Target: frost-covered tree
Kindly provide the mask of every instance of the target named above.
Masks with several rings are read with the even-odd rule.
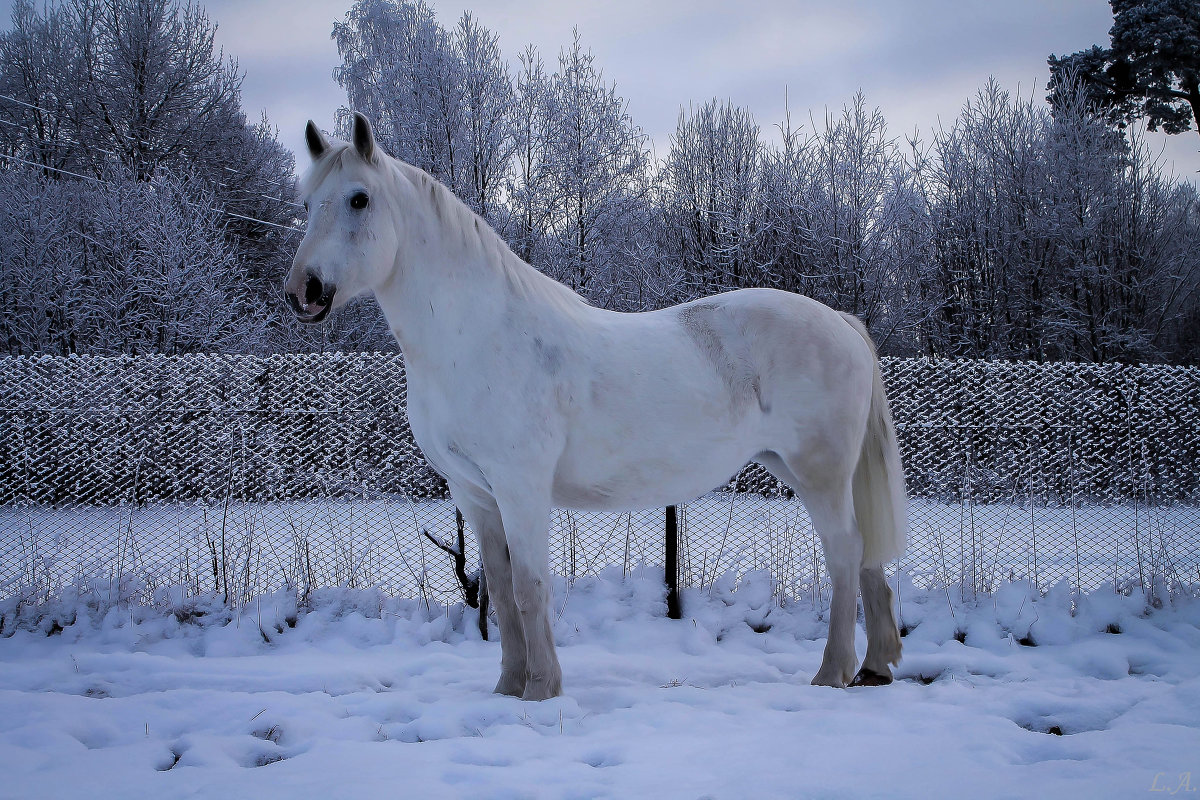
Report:
[[[141,181],[150,179],[164,166],[176,166],[185,161],[198,161],[233,128],[245,124],[239,108],[241,75],[235,62],[226,59],[214,46],[215,26],[199,6],[177,0],[72,0],[71,11],[81,61],[79,99],[82,135],[88,146],[86,154],[96,175],[114,158]]]
[[[514,93],[507,67],[501,57],[496,35],[480,24],[468,11],[463,15],[454,31],[453,38],[455,50],[461,62],[463,117],[465,146],[465,163],[459,181],[465,201],[485,218],[492,221],[515,146],[513,134]]]
[[[0,334],[10,353],[48,352],[58,354],[177,353],[199,351],[254,351],[266,342],[270,311],[238,286],[243,267],[224,230],[225,217],[207,183],[167,177],[147,182],[130,173],[107,173],[103,181],[69,181],[47,178],[29,170],[0,171],[0,302],[7,304]]]
[[[54,169],[75,169],[81,162],[83,145],[78,134],[80,106],[81,62],[74,47],[72,19],[66,9],[58,6],[47,7],[44,14],[37,12],[31,0],[17,0],[13,7],[10,30],[0,35],[0,94],[11,99],[0,99],[0,145],[7,154]]]
[[[629,116],[625,100],[618,95],[614,85],[606,85],[592,53],[584,49],[577,29],[571,46],[560,51],[558,70],[550,77],[548,90],[553,117],[548,121],[546,163],[550,199],[553,254],[549,266],[555,276],[587,295],[595,284],[612,283],[625,262],[628,241],[637,235],[638,211],[649,190],[646,137]]]
[[[214,45],[215,25],[197,5],[173,0],[52,0],[39,11],[27,0],[21,0],[13,8],[12,29],[0,35],[0,92],[13,100],[0,100],[0,141],[28,160],[96,178],[115,167],[148,181],[165,169],[207,178],[222,201],[233,202],[239,192],[223,190],[230,177],[246,165],[266,161],[281,172],[274,178],[285,179],[290,171],[290,158],[277,143],[270,127],[249,125],[240,108],[241,72]]]
[[[39,10],[23,0],[14,6],[12,30],[0,35],[0,93],[12,100],[0,100],[0,150],[12,156],[0,168],[22,169],[21,161],[43,165],[46,178],[71,182],[83,181],[76,190],[94,199],[89,187],[129,178],[157,186],[179,185],[196,192],[197,210],[214,204],[221,214],[220,230],[240,263],[234,286],[263,304],[276,296],[280,270],[290,257],[296,208],[292,201],[293,157],[277,142],[277,132],[266,119],[249,125],[240,107],[240,71],[214,47],[215,25],[196,4],[167,0],[52,0]],[[45,202],[77,203],[68,192],[42,194]],[[70,216],[73,208],[52,212]],[[86,247],[86,241],[75,238],[76,247]]]
[[[758,127],[749,113],[727,102],[711,101],[687,114],[681,112],[671,147],[661,171],[663,209],[672,238],[668,251],[681,262],[693,282],[697,294],[763,284],[764,274],[757,260],[761,250],[759,246],[765,220],[760,170],[763,148]]]
[[[930,214],[930,265],[922,274],[919,294],[932,310],[920,327],[921,348],[931,353],[976,357],[1015,357],[1042,360],[1155,360],[1177,357],[1181,321],[1194,313],[1197,257],[1179,246],[1195,241],[1194,194],[1165,179],[1134,131],[1129,137],[1114,129],[1083,87],[1062,99],[1054,113],[1028,99],[1016,99],[992,83],[967,105],[952,127],[936,134],[929,159],[921,165],[921,182]]]
[[[278,297],[278,286],[290,263],[300,239],[299,231],[288,229],[296,224],[302,209],[295,201],[294,178],[295,158],[279,141],[277,128],[264,116],[256,123],[230,126],[222,139],[210,145],[193,171],[211,183],[217,201],[225,213],[226,235],[239,251],[245,268],[242,284],[257,297],[270,301]]]
[[[922,334],[930,351],[963,356],[1035,356],[1047,284],[1053,269],[1051,243],[1044,234],[1045,168],[1041,165],[1044,117],[1031,98],[1016,100],[993,81],[966,105],[951,127],[936,133],[924,178],[929,194],[934,268],[926,275],[933,283],[924,294],[939,303]]]
[[[343,62],[334,73],[337,81],[345,88],[350,108],[366,114],[373,119],[377,138],[388,152],[421,168],[452,187],[456,185],[456,151],[461,144],[457,97],[461,81],[450,38],[426,2],[393,2],[389,0],[359,0],[341,23],[335,23],[333,35]],[[341,113],[343,125],[349,111]]]
[[[424,0],[397,2],[390,0],[360,0],[334,29],[334,37],[343,61],[334,75],[347,92],[348,106],[340,111],[340,125],[345,129],[351,108],[367,114],[374,120],[377,137],[390,153],[429,172],[452,189],[475,210],[491,219],[506,173],[513,144],[510,132],[513,89],[494,34],[466,12],[452,32],[447,32]]]
[[[863,318],[884,347],[905,350],[904,342],[918,312],[912,301],[913,278],[926,260],[926,211],[913,170],[887,132],[885,121],[879,109],[869,110],[861,92],[837,115],[827,115],[823,124],[806,134],[793,126],[789,115],[780,126],[783,144],[764,153],[760,183],[762,232],[758,260],[764,267],[764,281],[779,288],[800,292]]]
[[[544,267],[547,256],[547,242],[553,216],[550,185],[552,173],[549,160],[550,139],[557,114],[543,60],[531,44],[519,54],[512,110],[512,166],[505,185],[509,214],[504,230],[506,238],[516,254],[535,266]]]
[[[870,326],[886,311],[892,298],[892,254],[888,249],[887,233],[890,226],[892,190],[896,172],[903,169],[897,146],[888,138],[885,119],[879,109],[868,110],[864,95],[859,92],[837,118],[828,115],[822,128],[816,133],[806,191],[811,229],[808,273],[812,294],[833,306],[862,316]]]

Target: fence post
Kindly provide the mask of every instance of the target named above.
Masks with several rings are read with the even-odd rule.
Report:
[[[665,581],[667,589],[667,614],[670,619],[681,619],[681,609],[678,591],[678,531],[676,506],[672,505],[665,508]]]

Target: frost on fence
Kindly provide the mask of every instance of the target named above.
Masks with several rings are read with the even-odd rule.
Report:
[[[944,361],[884,359],[884,372],[903,453],[910,493],[916,496],[994,501],[1034,498],[1059,502],[1118,502],[1135,498],[1154,503],[1200,500],[1200,369],[1192,367],[1104,364],[1040,364],[1025,362]]]
[[[288,355],[265,357],[210,355],[128,357],[0,358],[0,505],[92,503],[96,504],[242,500],[268,501],[372,492],[420,497],[444,495],[444,483],[428,468],[412,440],[405,413],[404,371],[399,354]]]
[[[0,359],[0,505],[238,500],[264,501],[371,493],[444,498],[445,484],[430,470],[412,440],[406,417],[404,369],[397,353],[271,356],[25,357]],[[884,359],[884,371],[902,448],[911,495],[997,502],[1031,497],[1108,502],[1140,497],[1151,502],[1200,501],[1200,369],[1179,367]],[[739,481],[741,486],[770,491],[775,485],[752,468]]]
[[[174,582],[239,598],[274,586],[376,585],[390,592],[453,599],[456,584],[442,555],[428,552],[422,528],[451,539],[456,521],[443,481],[425,464],[406,424],[404,366],[398,354],[0,358],[0,595],[36,584],[49,591],[76,575],[143,575],[148,582]],[[1000,579],[1025,576],[1044,588],[1061,579],[1080,586],[1164,576],[1200,585],[1200,368],[883,359],[911,496],[909,552],[896,568],[928,584],[957,583],[986,588]],[[683,583],[706,586],[726,570],[770,569],[790,592],[819,597],[825,586],[816,537],[801,506],[760,468],[750,467],[729,483],[734,491],[711,495],[680,510]],[[662,510],[629,515],[558,512],[551,519],[551,565],[566,576],[662,561]]]
[[[1157,365],[1059,364],[883,358],[882,367],[900,443],[910,496],[957,502],[987,502],[1118,503],[1136,499],[1145,503],[1200,502],[1200,368]],[[731,485],[738,491],[770,494],[780,487],[763,468],[751,464]]]

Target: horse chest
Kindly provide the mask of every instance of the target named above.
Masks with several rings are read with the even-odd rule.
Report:
[[[529,469],[546,460],[539,457],[553,449],[554,431],[558,428],[546,413],[546,405],[541,398],[514,388],[513,384],[497,385],[483,373],[473,381],[427,375],[418,377],[409,374],[408,415],[414,438],[430,465],[450,481],[488,486],[487,474],[514,468]]]

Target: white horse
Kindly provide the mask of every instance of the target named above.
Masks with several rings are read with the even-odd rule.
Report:
[[[861,322],[806,297],[770,289],[739,290],[648,313],[616,313],[589,306],[579,295],[521,261],[488,225],[427,173],[380,152],[367,119],[355,113],[350,143],[327,140],[310,120],[305,135],[314,163],[300,185],[310,221],[283,289],[300,321],[315,323],[359,294],[374,293],[404,354],[408,384],[408,415],[415,438],[428,461],[447,480],[454,500],[477,537],[501,634],[502,668],[496,692],[537,700],[561,694],[561,674],[551,630],[548,531],[551,507],[619,511],[676,504],[708,492],[753,459],[795,490],[806,506],[822,544],[833,588],[827,645],[813,685],[888,684],[902,649],[882,565],[904,552],[907,504],[898,450],[873,345]],[[866,659],[857,676],[854,631],[861,581],[868,641]]]

